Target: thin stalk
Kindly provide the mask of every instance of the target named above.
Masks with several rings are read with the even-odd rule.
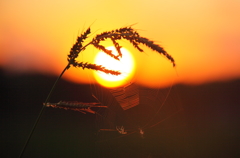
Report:
[[[57,83],[61,78],[63,74],[64,74],[67,69],[69,69],[70,65],[70,63],[68,63],[68,64],[61,73],[55,82],[50,91],[45,101],[44,106],[46,105],[46,104],[49,100],[51,96],[53,91],[55,88]]]
[[[36,120],[33,126],[32,130],[31,130],[29,135],[21,152],[19,158],[21,158],[23,155],[26,149],[27,145],[28,145],[30,140],[39,121],[44,110],[45,106],[49,100],[56,86],[56,85],[61,78],[65,71],[70,67],[70,63],[68,63],[68,64],[64,69],[56,80],[49,93],[45,101],[45,102],[42,107]]]

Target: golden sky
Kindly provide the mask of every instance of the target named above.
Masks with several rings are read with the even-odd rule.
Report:
[[[137,61],[137,79],[139,83],[151,86],[160,86],[166,83],[168,84],[172,82],[197,84],[206,82],[230,79],[240,77],[240,0],[185,0],[181,1],[177,0],[123,0],[119,1],[107,0],[57,0],[2,0],[0,3],[0,66],[12,72],[34,72],[59,74],[67,63],[67,55],[77,36],[90,26],[93,33],[91,37],[106,30],[110,30],[131,25],[143,36],[152,40],[164,47],[166,51],[174,57],[177,66],[174,69],[168,60],[156,53],[146,48],[144,53],[137,52],[128,42],[123,42],[124,47],[132,52]],[[64,77],[86,83],[93,76],[91,71],[72,68]],[[89,62],[93,62],[94,56],[98,51],[91,47],[80,55],[79,60]]]

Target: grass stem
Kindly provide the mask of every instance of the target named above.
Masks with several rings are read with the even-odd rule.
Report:
[[[60,75],[59,75],[51,89],[41,109],[35,122],[26,141],[24,146],[19,156],[19,158],[23,158],[22,157],[26,149],[27,145],[28,145],[31,138],[41,117],[45,108],[45,106],[49,100],[56,86],[56,85],[61,78],[64,73],[70,66],[69,62],[68,64],[64,69]]]

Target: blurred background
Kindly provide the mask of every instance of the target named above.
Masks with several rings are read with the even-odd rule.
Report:
[[[134,28],[144,37],[151,39],[165,48],[167,52],[175,58],[177,66],[176,69],[178,75],[173,71],[170,63],[163,58],[163,59],[149,49],[145,49],[145,53],[138,52],[125,42],[126,48],[134,54],[139,66],[137,71],[141,70],[139,82],[146,84],[152,84],[159,85],[159,79],[162,83],[168,83],[169,77],[178,76],[174,82],[198,84],[216,80],[221,81],[234,78],[239,78],[240,74],[240,47],[239,43],[240,39],[240,23],[238,19],[240,15],[240,2],[237,0],[226,1],[206,0],[201,1],[193,0],[177,1],[173,0],[167,1],[163,0],[159,1],[127,1],[123,0],[117,2],[96,0],[84,1],[73,0],[69,1],[34,1],[26,0],[20,1],[14,0],[12,1],[1,1],[0,37],[1,41],[1,51],[0,64],[3,68],[12,73],[31,72],[37,72],[45,74],[59,74],[67,62],[66,57],[71,47],[74,43],[77,37],[90,26],[93,34],[90,38],[106,30],[110,30],[133,25]],[[92,49],[88,49],[80,55],[80,60],[88,62],[92,62],[94,55],[98,50]],[[75,79],[73,73],[80,75],[87,72],[73,70],[63,77],[82,83],[89,82],[82,77]],[[146,83],[146,76],[149,76]]]
[[[186,156],[189,150],[189,157],[238,157],[240,148],[239,139],[239,109],[240,101],[239,97],[240,85],[240,20],[240,0],[204,0],[200,1],[192,0],[179,1],[173,0],[123,1],[97,0],[83,1],[79,0],[61,1],[13,0],[9,1],[3,0],[0,4],[0,56],[1,78],[1,157],[17,157],[19,154],[42,105],[56,77],[67,64],[67,54],[78,36],[90,26],[93,34],[89,38],[104,31],[130,26],[136,29],[141,35],[154,41],[163,47],[167,52],[173,56],[176,62],[176,68],[172,68],[171,63],[161,56],[144,47],[144,53],[140,53],[125,41],[121,44],[134,55],[137,64],[136,77],[139,84],[150,87],[165,87],[173,84],[178,87],[178,92],[182,101],[176,101],[184,107],[188,134],[183,134],[188,140],[188,145],[183,145]],[[96,157],[96,153],[92,152],[95,147],[92,135],[95,129],[94,122],[95,116],[53,109],[47,109],[44,114],[29,148],[26,157],[52,157],[58,154],[58,157],[79,157]],[[63,78],[53,95],[52,101],[69,100],[78,100],[87,101],[92,100],[91,93],[87,85],[95,80],[91,71],[72,68],[64,74]],[[78,61],[92,62],[98,50],[89,47],[79,56]]]

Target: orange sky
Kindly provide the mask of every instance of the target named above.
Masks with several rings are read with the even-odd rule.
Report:
[[[126,26],[137,23],[133,27],[137,29],[142,36],[150,38],[165,48],[167,52],[175,58],[177,64],[176,69],[172,68],[171,63],[164,58],[148,49],[144,49],[145,53],[138,52],[126,42],[122,42],[128,50],[132,52],[137,62],[137,79],[139,83],[151,86],[159,86],[166,83],[176,82],[187,83],[199,83],[236,78],[240,77],[240,0],[186,0],[182,1],[174,0],[123,0],[119,1],[105,0],[89,0],[87,1],[75,0],[64,1],[46,0],[39,1],[35,0],[16,0],[6,1],[0,1],[0,65],[12,72],[35,72],[59,74],[67,63],[66,59],[69,51],[77,36],[90,25],[94,34],[104,31]],[[72,74],[78,81],[86,83],[90,81],[92,76],[92,72],[73,68],[63,76],[69,78]],[[91,47],[83,52],[79,59],[88,62],[92,62],[95,54],[99,51]]]

